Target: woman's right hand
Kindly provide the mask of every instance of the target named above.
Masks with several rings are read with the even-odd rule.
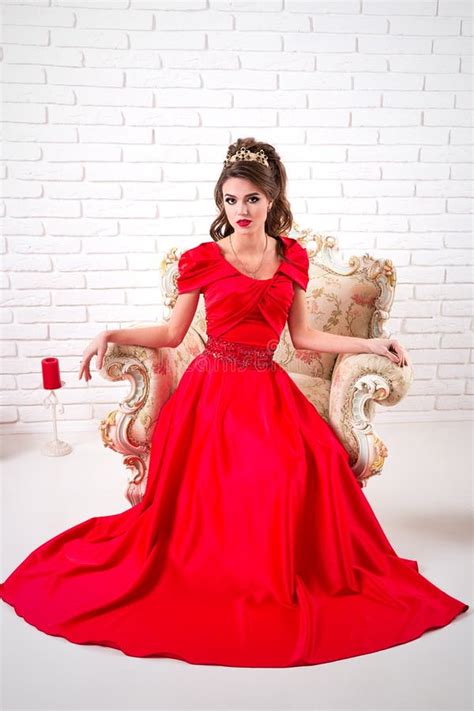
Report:
[[[109,340],[109,332],[103,331],[98,334],[90,343],[84,351],[78,378],[80,380],[84,374],[85,381],[91,380],[90,366],[90,362],[93,356],[97,354],[97,371],[101,368],[103,363],[103,359],[106,352]]]

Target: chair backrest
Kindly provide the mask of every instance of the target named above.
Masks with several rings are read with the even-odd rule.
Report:
[[[301,229],[295,222],[289,236],[296,238],[307,249],[310,263],[308,287],[306,293],[309,325],[318,330],[342,335],[362,337],[388,337],[383,325],[389,316],[394,297],[396,281],[396,270],[391,260],[373,258],[367,253],[361,256],[351,256],[346,264],[340,259],[337,239],[333,236],[316,233],[308,229]],[[287,323],[284,328],[274,357],[288,372],[306,374],[329,380],[338,354],[305,350],[294,350]],[[178,255],[175,247],[166,254],[162,264],[162,286],[165,297],[165,306],[170,309],[165,318],[169,316],[177,297],[176,283]],[[205,342],[207,338],[204,299],[202,294],[191,326]]]

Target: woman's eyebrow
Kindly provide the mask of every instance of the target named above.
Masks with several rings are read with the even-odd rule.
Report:
[[[246,197],[254,195],[259,195],[259,193],[257,192],[253,192],[243,196]],[[225,196],[235,197],[237,197],[233,195],[228,193],[224,193]]]

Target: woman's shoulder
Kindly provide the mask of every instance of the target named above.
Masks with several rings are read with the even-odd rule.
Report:
[[[286,235],[281,235],[282,238],[286,247],[285,252],[287,259],[293,262],[300,267],[307,270],[309,266],[309,258],[307,250],[300,242],[297,238],[290,237]]]
[[[286,248],[285,253],[286,260],[281,264],[281,270],[285,272],[292,278],[305,290],[306,290],[309,279],[309,256],[306,248],[300,243],[298,239],[290,237],[286,235],[281,235]]]
[[[182,256],[186,259],[201,261],[214,258],[219,256],[220,250],[215,240],[206,240],[182,252]],[[280,238],[285,248],[284,251],[286,257],[300,261],[308,257],[306,248],[295,238],[282,234]]]
[[[194,256],[212,254],[216,253],[215,249],[216,241],[211,239],[203,241],[196,245],[184,251]],[[306,250],[297,239],[281,233],[280,238],[288,250],[295,254],[301,254],[307,251]]]
[[[211,259],[212,255],[209,245],[214,243],[207,241],[201,243],[182,252],[178,261],[178,271],[177,284],[179,292],[188,291],[202,286],[212,279]]]
[[[220,249],[214,240],[206,240],[182,252],[178,264],[177,286],[180,293],[202,287],[211,282],[227,263],[222,257]],[[306,248],[295,238],[282,234],[280,238],[284,245],[284,258],[278,271],[285,273],[305,289],[309,279],[309,260]]]
[[[288,251],[295,255],[300,255],[307,252],[306,248],[303,246],[297,238],[294,238],[284,234],[280,236],[286,246]]]
[[[198,244],[183,251],[181,255],[182,256],[186,255],[186,257],[194,259],[199,259],[207,257],[211,255],[215,242],[212,240],[207,240]]]

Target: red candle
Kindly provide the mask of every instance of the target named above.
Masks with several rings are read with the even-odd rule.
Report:
[[[47,357],[42,359],[41,364],[42,364],[43,386],[46,389],[56,389],[62,387],[60,376],[59,365],[58,359],[54,357]]]

